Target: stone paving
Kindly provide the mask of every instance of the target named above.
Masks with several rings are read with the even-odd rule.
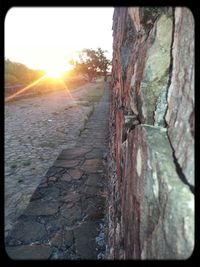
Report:
[[[22,214],[28,203],[33,192],[39,184],[41,179],[63,149],[74,146],[81,130],[84,126],[85,122],[93,109],[93,103],[88,103],[85,96],[93,94],[99,90],[99,87],[103,87],[103,83],[100,81],[93,84],[87,84],[72,90],[70,95],[66,90],[59,91],[36,97],[23,99],[5,104],[5,234],[10,230],[18,217]]]
[[[63,150],[49,169],[32,196],[29,204],[12,229],[8,233],[5,240],[6,250],[9,256],[14,259],[103,259],[105,252],[106,216],[106,200],[107,196],[106,177],[106,158],[108,146],[108,123],[109,101],[109,91],[107,87],[102,98],[96,105],[93,113],[86,125],[80,136],[76,141],[75,145]]]

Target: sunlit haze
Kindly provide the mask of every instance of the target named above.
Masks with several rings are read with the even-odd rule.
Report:
[[[71,58],[76,59],[76,51],[79,51],[85,48],[90,48],[95,49],[100,47],[104,50],[108,50],[107,56],[110,60],[112,57],[112,24],[113,8],[105,8],[101,7],[97,8],[64,8],[20,8],[11,8],[8,12],[5,19],[5,57],[13,61],[23,63],[28,67],[34,69],[43,69],[48,74],[59,76],[62,71],[69,70],[71,66],[66,63]]]

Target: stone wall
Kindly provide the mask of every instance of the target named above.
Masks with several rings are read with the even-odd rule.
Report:
[[[108,214],[109,223],[107,255],[109,259],[186,259],[192,254],[194,246],[194,22],[192,13],[186,8],[174,8],[133,7],[129,8],[115,8],[113,18],[113,62],[111,87],[112,93],[110,117],[110,152],[108,164],[108,174],[110,192]]]

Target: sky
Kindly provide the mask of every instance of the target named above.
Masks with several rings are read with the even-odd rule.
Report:
[[[104,50],[108,50],[106,56],[110,59],[112,59],[112,44],[113,40],[112,35],[112,20],[114,8],[104,8],[106,7],[90,8],[83,7],[75,8],[68,7],[56,8],[21,8],[18,7],[9,9],[5,18],[5,57],[15,62],[24,63],[28,68],[45,70],[49,68],[57,66],[57,68],[68,69],[67,61],[71,58],[76,59],[76,51],[79,51],[85,48],[90,48],[95,49],[100,47]]]

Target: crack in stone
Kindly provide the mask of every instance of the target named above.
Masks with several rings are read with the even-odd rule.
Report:
[[[165,111],[163,118],[164,118],[165,129],[168,125],[166,120],[166,116],[168,108],[168,103],[167,99],[168,99],[169,88],[171,84],[172,75],[173,71],[173,51],[172,53],[173,49],[174,38],[175,28],[175,10],[173,6],[172,11],[172,37],[170,49],[170,61],[169,72],[169,76],[167,85],[166,90],[166,105],[167,103]]]
[[[171,145],[173,160],[174,160],[174,164],[176,168],[176,171],[181,181],[189,187],[190,191],[194,194],[194,186],[192,185],[188,182],[186,177],[182,170],[182,169],[176,157],[174,148],[173,148],[170,138],[168,134],[168,133],[167,131],[167,136],[169,141],[170,147]]]

